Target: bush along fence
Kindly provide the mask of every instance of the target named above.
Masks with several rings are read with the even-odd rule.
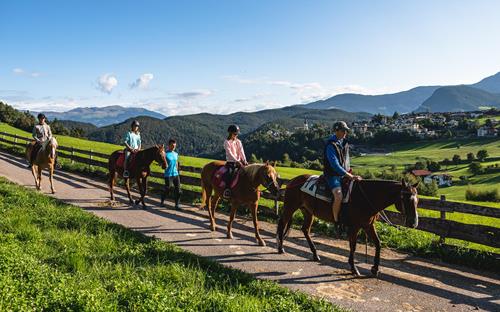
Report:
[[[439,218],[423,217],[419,217],[419,223],[418,230],[429,232],[439,236],[439,240],[442,244],[446,238],[452,238],[488,246],[496,248],[500,248],[500,228],[490,226],[473,224],[467,224],[447,219],[447,214],[458,213],[462,213],[498,219],[500,224],[500,209],[482,206],[449,201],[443,196],[439,199],[419,199],[419,208],[441,212]],[[84,150],[72,147],[58,146],[59,157],[69,159],[72,163],[76,162],[88,166],[101,168],[107,171],[108,165],[106,161],[110,155],[91,150]],[[193,176],[201,174],[201,168],[188,166],[181,166],[181,181],[183,185],[196,186],[201,186],[201,180],[199,176]],[[31,139],[14,135],[8,133],[0,132],[0,142],[16,146],[24,147]],[[258,206],[262,210],[275,210],[274,213],[278,215],[280,203],[282,202],[282,194],[278,199],[266,192],[262,192],[262,198],[270,199],[274,201],[274,207],[262,206]],[[403,224],[403,217],[400,213],[391,211],[385,211],[386,214],[394,224]],[[189,196],[199,197],[202,195],[197,190],[185,189],[182,191]],[[151,181],[148,186],[158,189],[163,189],[163,184]],[[156,178],[163,179],[163,175],[159,172],[152,172],[151,177]],[[191,175],[184,175],[185,171],[191,173]],[[285,183],[289,180],[282,180],[281,182]]]

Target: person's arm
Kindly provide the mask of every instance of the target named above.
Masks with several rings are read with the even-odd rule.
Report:
[[[328,144],[326,151],[328,161],[334,171],[342,176],[348,175],[346,176],[350,177],[351,176],[340,164],[335,150],[333,146],[329,145]]]
[[[248,164],[246,158],[243,146],[241,141],[239,139],[238,143],[239,147],[240,158],[243,165],[246,166]]]
[[[226,153],[226,157],[229,153],[229,156],[233,159],[231,160],[236,160],[238,158],[236,154],[234,152],[232,148],[229,143],[229,140],[225,140],[224,145],[224,146]],[[228,160],[227,158],[226,160]]]
[[[46,125],[47,131],[47,139],[51,139],[53,135],[51,131],[51,127],[48,125]]]
[[[129,145],[130,139],[130,132],[127,132],[124,142],[125,146],[126,146],[127,150],[131,151],[133,150],[131,146]]]

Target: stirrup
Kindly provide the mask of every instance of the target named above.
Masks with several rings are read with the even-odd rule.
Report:
[[[223,198],[226,199],[230,199],[232,194],[231,189],[228,188],[224,190],[223,194]]]
[[[127,170],[126,169],[123,173],[123,178],[129,178],[129,171]]]

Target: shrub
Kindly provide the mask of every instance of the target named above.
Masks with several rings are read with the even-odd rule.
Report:
[[[465,193],[466,200],[477,201],[499,202],[500,202],[500,196],[497,189],[485,190],[476,190],[469,188],[468,188]]]
[[[429,196],[435,196],[437,195],[438,187],[437,183],[433,179],[432,183],[426,184],[428,183],[422,183],[424,182],[419,183],[417,188],[418,194]]]
[[[481,161],[481,162],[485,160],[489,155],[487,151],[487,150],[482,149],[484,150],[479,150],[476,155],[478,160]]]
[[[481,174],[483,171],[482,165],[478,162],[471,162],[469,166],[469,170],[472,174],[477,175],[477,174]]]
[[[467,159],[469,162],[473,162],[471,161],[475,160],[475,155],[471,152],[470,151],[467,155]]]

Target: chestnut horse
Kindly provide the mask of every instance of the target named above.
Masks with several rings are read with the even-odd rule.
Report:
[[[55,190],[53,182],[53,178],[56,155],[56,151],[58,146],[57,140],[52,136],[51,138],[42,143],[42,145],[38,151],[33,159],[31,159],[32,153],[34,146],[35,142],[34,141],[27,145],[26,152],[26,160],[32,164],[31,168],[33,176],[35,180],[36,189],[39,190],[41,189],[41,185],[42,169],[48,169],[49,173],[49,178],[51,189],[52,194],[54,194]]]
[[[370,239],[374,242],[376,250],[374,258],[374,264],[371,269],[372,275],[377,276],[379,269],[381,244],[374,225],[378,213],[393,204],[403,214],[405,226],[416,228],[418,224],[418,215],[417,210],[418,200],[416,186],[407,184],[404,180],[400,182],[379,180],[362,180],[354,182],[352,190],[350,204],[341,213],[346,213],[345,220],[348,227],[348,233],[350,245],[350,254],[348,262],[350,266],[352,274],[359,276],[359,272],[354,263],[354,257],[359,229],[363,228]],[[290,181],[285,191],[284,205],[282,214],[278,224],[277,235],[278,253],[284,253],[283,242],[289,232],[293,215],[296,210],[300,209],[304,215],[303,232],[311,250],[315,261],[320,260],[313,242],[310,236],[310,231],[315,216],[329,222],[333,222],[331,203],[316,198],[303,192],[299,189],[307,180],[310,175],[301,175]]]
[[[232,190],[232,195],[230,201],[231,208],[229,220],[227,227],[227,238],[233,239],[232,230],[232,223],[234,219],[237,208],[241,205],[246,204],[250,206],[255,230],[255,236],[258,244],[262,247],[266,245],[259,233],[259,229],[257,217],[258,202],[260,198],[259,186],[262,185],[271,191],[271,193],[277,196],[280,187],[277,181],[277,173],[273,165],[267,163],[265,164],[252,164],[239,169],[239,179],[237,184]],[[224,189],[214,185],[212,180],[215,172],[221,167],[225,165],[225,161],[214,161],[207,164],[203,167],[201,175],[202,193],[202,207],[206,205],[209,214],[210,224],[210,230],[216,231],[215,210],[219,201],[222,196]]]
[[[144,199],[147,189],[147,179],[150,174],[150,166],[153,161],[156,161],[165,169],[167,165],[165,155],[165,151],[163,145],[156,145],[154,146],[140,151],[135,154],[135,159],[132,160],[133,155],[130,156],[129,165],[129,177],[131,178],[135,178],[140,194],[140,198],[135,201],[136,205],[142,203],[143,208],[147,208]],[[113,191],[117,174],[123,178],[123,166],[118,167],[116,163],[121,153],[125,153],[121,150],[114,152],[111,154],[108,162],[109,174],[109,189],[112,202],[115,199]],[[130,204],[134,203],[132,199],[130,191],[129,178],[125,178],[124,179],[127,192]]]

